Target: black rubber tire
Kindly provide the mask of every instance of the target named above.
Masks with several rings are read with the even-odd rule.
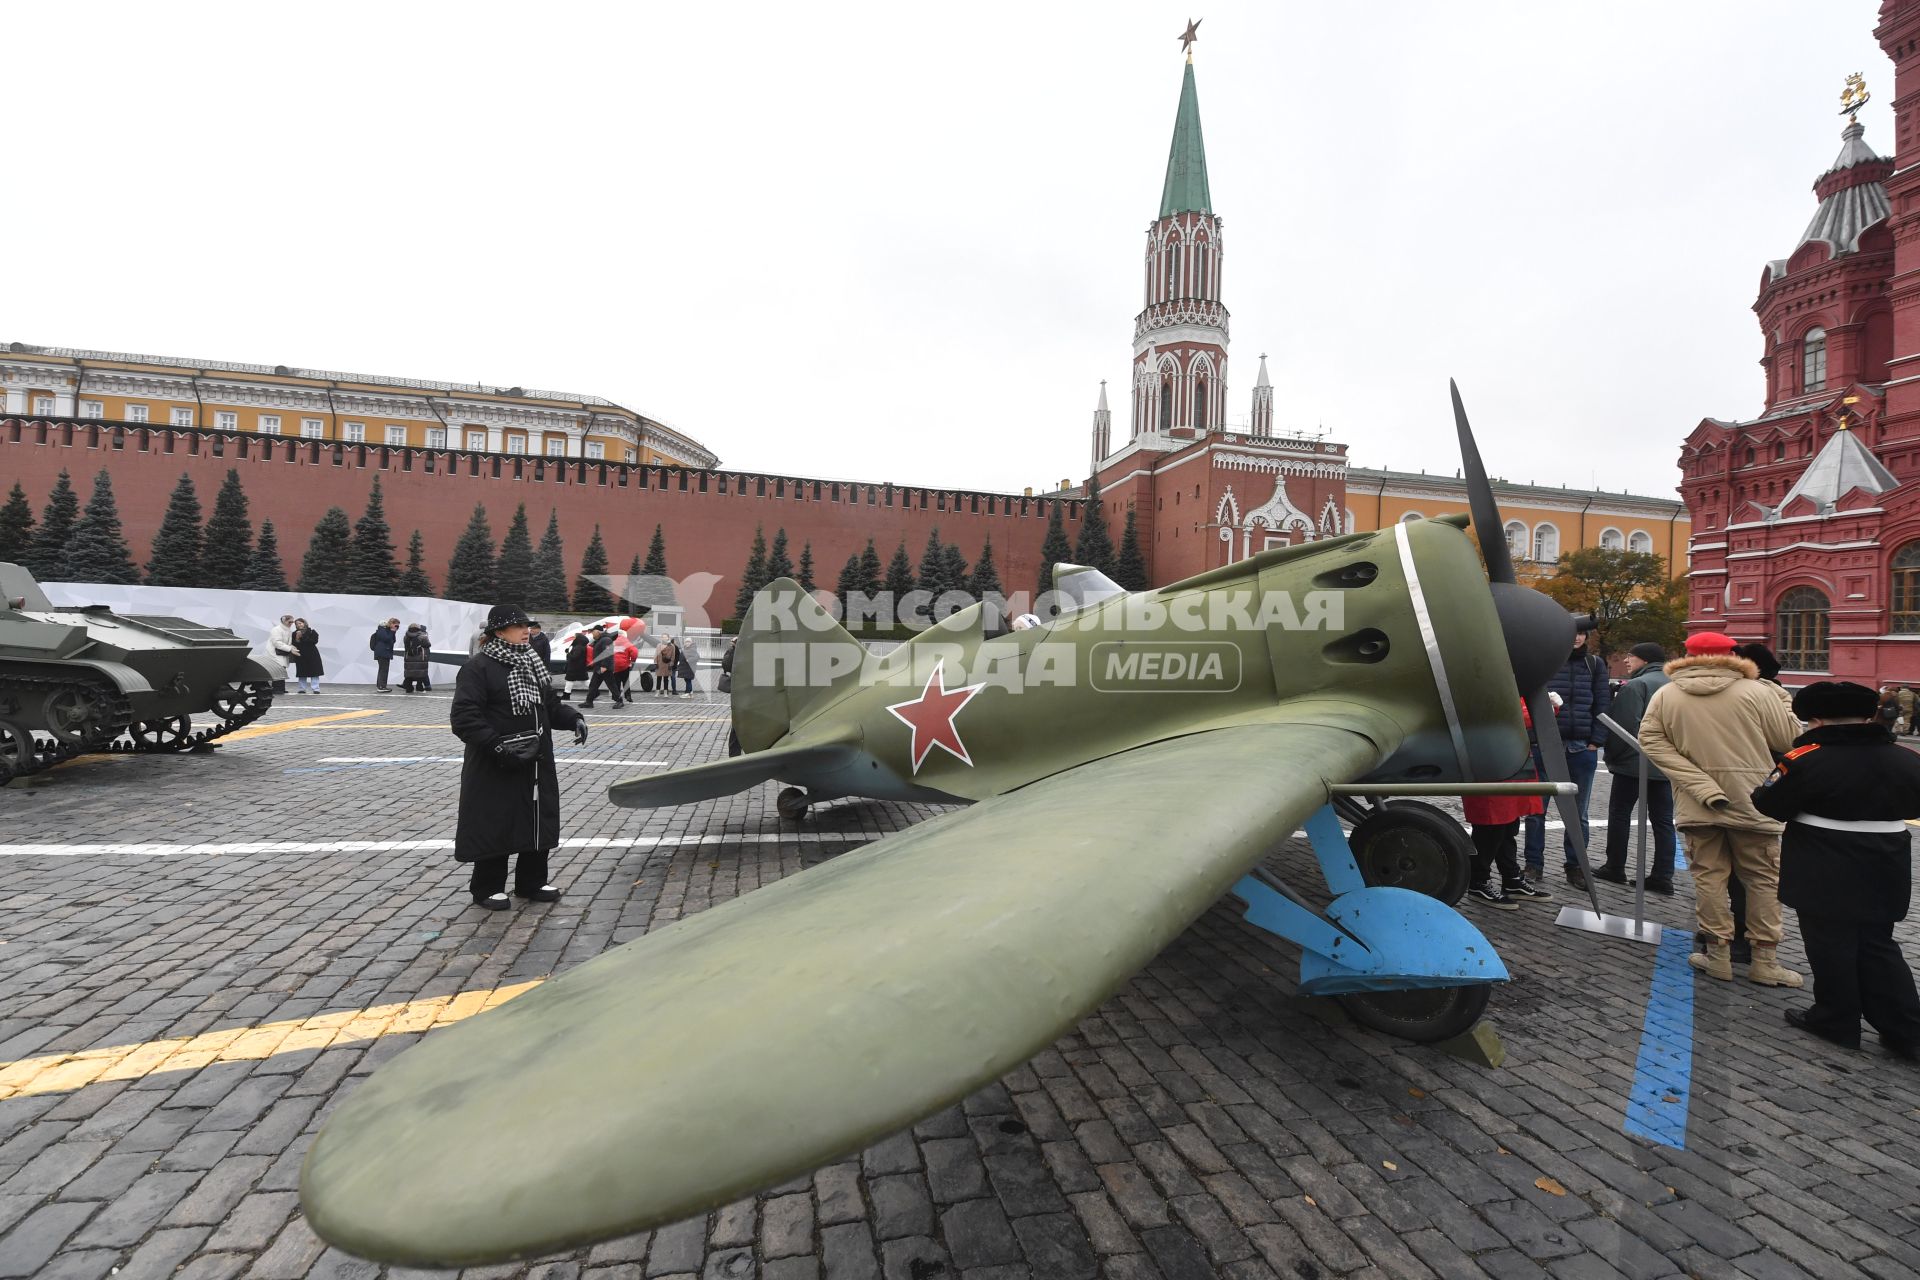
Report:
[[[1467,832],[1456,820],[1435,806],[1412,800],[1395,800],[1384,805],[1354,826],[1348,841],[1368,886],[1401,887],[1421,892],[1451,906],[1460,902],[1469,888],[1473,847]]]
[[[1354,1021],[1370,1029],[1416,1043],[1433,1043],[1450,1039],[1470,1029],[1484,1014],[1491,996],[1491,984],[1478,983],[1465,986],[1409,989],[1397,991],[1349,994],[1337,997],[1342,1007]]]
[[[804,820],[810,806],[806,791],[793,786],[781,789],[776,798],[776,808],[781,818],[797,822]]]

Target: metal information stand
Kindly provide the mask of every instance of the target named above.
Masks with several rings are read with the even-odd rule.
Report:
[[[1638,763],[1638,785],[1636,847],[1634,882],[1634,912],[1632,918],[1608,915],[1573,906],[1563,907],[1556,920],[1556,925],[1657,945],[1661,940],[1662,925],[1646,921],[1644,909],[1646,861],[1649,823],[1647,759],[1636,738],[1603,713],[1598,719],[1610,732],[1634,747]],[[1586,842],[1570,830],[1565,837],[1579,846],[1579,855],[1584,865],[1587,858]],[[1588,878],[1591,885],[1592,869],[1588,866]]]

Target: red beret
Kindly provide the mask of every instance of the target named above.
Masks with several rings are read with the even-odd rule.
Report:
[[[1721,632],[1706,631],[1689,635],[1686,639],[1686,651],[1689,656],[1716,654],[1732,654],[1737,642],[1731,637]]]

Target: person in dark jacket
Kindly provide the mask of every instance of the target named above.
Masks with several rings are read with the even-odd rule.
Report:
[[[674,675],[684,682],[684,695],[691,696],[694,691],[699,653],[688,643],[678,643],[676,649]]]
[[[505,910],[511,903],[505,891],[509,856],[514,857],[515,895],[530,901],[554,902],[561,894],[548,880],[548,857],[560,838],[559,790],[554,767],[553,728],[572,729],[576,744],[587,740],[587,723],[577,710],[559,702],[546,669],[528,642],[528,617],[514,606],[495,606],[489,614],[482,648],[459,669],[451,712],[451,730],[465,744],[455,841],[455,860],[472,864],[470,890],[475,904],[491,910]]]
[[[529,644],[539,655],[543,663],[547,664],[547,670],[551,672],[551,638],[546,635],[541,621],[535,620],[529,623]]]
[[[1575,646],[1565,664],[1547,683],[1548,692],[1560,695],[1555,720],[1565,753],[1568,776],[1578,787],[1578,806],[1581,822],[1580,847],[1584,850],[1590,845],[1589,807],[1600,747],[1606,734],[1596,717],[1609,711],[1612,693],[1605,662],[1588,651],[1589,631],[1582,630],[1576,633]],[[1545,849],[1545,818],[1543,814],[1525,818],[1524,860],[1528,876],[1537,879],[1543,874]],[[1574,856],[1574,844],[1563,836],[1564,871],[1567,881],[1578,888],[1586,885],[1587,864]],[[1536,742],[1535,763],[1541,777],[1552,777],[1545,769]]]
[[[1604,865],[1593,874],[1603,880],[1623,884],[1629,882],[1626,866],[1639,797],[1639,773],[1643,759],[1633,743],[1609,732],[1601,752],[1611,778]],[[1642,717],[1654,693],[1669,682],[1662,669],[1667,659],[1664,648],[1655,642],[1634,645],[1625,660],[1629,677],[1613,695],[1610,710],[1604,713],[1630,735],[1637,736]],[[1677,843],[1671,782],[1651,762],[1646,763],[1648,819],[1655,842],[1654,865],[1646,875],[1645,888],[1649,892],[1672,896]]]
[[[403,639],[403,691],[409,694],[426,690],[428,685],[430,646],[425,629],[419,624],[410,624]]]
[[[1907,915],[1911,892],[1909,820],[1920,816],[1920,756],[1899,746],[1877,715],[1879,697],[1873,689],[1849,682],[1824,681],[1806,687],[1795,697],[1794,712],[1810,725],[1750,798],[1756,810],[1787,824],[1782,841],[1780,899],[1795,909],[1815,985],[1813,1006],[1785,1012],[1787,1023],[1838,1045],[1858,1049],[1863,1016],[1892,1054],[1920,1061],[1920,996],[1892,930]]]
[[[298,679],[298,688],[296,692],[318,694],[320,690],[319,679],[324,673],[324,665],[319,649],[318,632],[302,618],[295,619],[292,640],[295,650],[295,673]]]
[[[591,629],[581,629],[571,640],[567,650],[565,664],[565,676],[566,684],[560,696],[562,701],[568,701],[577,686],[587,681],[589,673],[588,666],[591,641]]]
[[[390,618],[374,629],[369,641],[369,648],[373,654],[377,669],[376,680],[376,692],[390,692],[388,681],[390,665],[394,654],[399,624],[398,618]]]

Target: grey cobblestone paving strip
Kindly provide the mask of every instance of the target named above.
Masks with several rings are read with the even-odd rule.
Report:
[[[1409,1277],[1920,1276],[1920,1073],[1875,1049],[1851,1055],[1794,1035],[1780,1018],[1804,994],[1702,982],[1696,989],[1693,1100],[1686,1150],[1655,1147],[1621,1132],[1654,949],[1553,928],[1554,905],[1477,917],[1514,972],[1490,1010],[1510,1057],[1496,1072],[1372,1035],[1294,994],[1295,956],[1217,907],[1073,1032],[993,1086],[864,1153],[694,1221],[522,1266],[469,1269],[468,1276],[587,1280],[931,1280]],[[771,787],[715,804],[641,814],[608,807],[602,790],[619,770],[584,766],[562,772],[567,837],[609,841],[555,856],[561,904],[488,916],[466,906],[463,873],[434,841],[450,836],[457,763],[299,774],[323,757],[452,755],[444,701],[342,688],[280,704],[262,726],[368,708],[383,714],[254,737],[204,757],[118,758],[63,768],[38,787],[0,790],[5,845],[379,843],[380,849],[0,857],[0,1063],[239,1029],[542,979],[645,932],[927,817],[928,807],[846,803],[819,810],[799,833],[776,820]],[[419,1033],[61,1087],[0,1100],[0,1277],[415,1277],[451,1274],[379,1269],[324,1247],[298,1217],[297,1166],[326,1110]],[[723,751],[723,702],[641,697],[628,712],[593,715],[592,757],[696,762]],[[1667,926],[1689,927],[1686,888],[1650,909]],[[1313,884],[1305,848],[1286,848],[1275,861]],[[1625,910],[1625,892],[1601,886],[1610,910]],[[1782,956],[1804,967],[1792,926]]]

